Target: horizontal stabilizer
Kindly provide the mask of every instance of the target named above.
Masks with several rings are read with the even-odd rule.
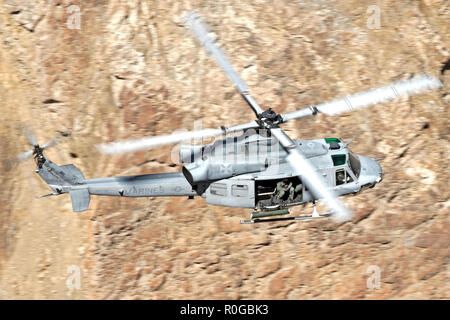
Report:
[[[76,212],[80,212],[85,211],[88,209],[90,201],[90,195],[88,189],[77,189],[79,190],[74,190],[70,191],[70,194],[72,202],[73,211]]]

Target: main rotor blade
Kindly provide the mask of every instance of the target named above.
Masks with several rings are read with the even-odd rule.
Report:
[[[261,114],[264,110],[260,107],[253,97],[249,94],[247,85],[245,83],[236,72],[231,65],[228,59],[225,55],[215,43],[215,41],[207,34],[209,33],[207,25],[202,20],[200,16],[195,11],[185,14],[184,20],[186,24],[197,39],[207,52],[213,56],[218,64],[231,80],[244,99],[257,115]]]
[[[351,220],[352,216],[352,212],[344,206],[334,193],[326,185],[323,179],[313,166],[310,161],[306,159],[296,147],[296,145],[286,134],[286,133],[279,128],[271,129],[271,134],[275,137],[288,153],[287,160],[297,175],[301,176],[302,181],[312,193],[316,197],[324,200],[327,207],[333,214],[336,221],[341,222]]]
[[[253,128],[258,128],[259,126],[255,121],[253,121],[248,123],[227,128],[209,129],[187,132],[178,132],[171,134],[124,141],[105,143],[96,145],[97,149],[102,153],[107,154],[116,154],[146,150],[165,145],[177,143],[194,139],[203,138],[215,137],[240,131]]]
[[[285,114],[281,115],[284,123],[289,120],[313,115],[318,112],[330,115],[335,115],[385,102],[390,101],[403,96],[410,96],[422,93],[426,91],[441,88],[442,84],[439,79],[426,75],[420,75],[407,80],[394,82],[389,85],[361,92],[344,98],[333,100],[333,101],[309,107]]]

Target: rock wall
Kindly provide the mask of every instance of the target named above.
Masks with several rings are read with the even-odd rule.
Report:
[[[240,299],[344,299],[450,298],[449,150],[450,6],[446,0],[396,1],[329,1],[322,0],[180,1],[116,0],[106,1],[0,0],[0,145],[0,185],[0,299],[32,298],[147,299],[213,298]],[[445,86],[442,90],[336,117],[319,116],[283,125],[292,138],[341,137],[345,140],[356,137],[350,148],[356,153],[382,159],[383,183],[355,197],[343,199],[356,212],[353,221],[337,225],[331,221],[239,225],[239,220],[249,214],[248,210],[207,206],[203,199],[128,199],[93,197],[88,212],[72,213],[69,195],[36,199],[50,190],[35,174],[32,160],[14,166],[9,159],[27,148],[20,128],[24,125],[33,128],[40,142],[59,136],[63,142],[45,154],[57,164],[74,163],[88,177],[179,171],[181,167],[171,160],[171,146],[123,156],[102,156],[93,146],[100,142],[168,133],[178,129],[191,130],[200,125],[205,128],[236,124],[251,120],[253,115],[221,71],[182,25],[182,12],[197,9],[219,37],[219,41],[261,105],[284,113],[424,72],[439,77]],[[381,272],[379,289],[370,287],[373,272]],[[312,211],[310,206],[296,208],[294,214]],[[380,25],[375,24],[377,9],[380,14]],[[79,288],[74,278],[80,272]]]

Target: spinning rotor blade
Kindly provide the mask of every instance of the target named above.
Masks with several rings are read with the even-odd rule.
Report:
[[[17,156],[15,160],[19,161],[20,162],[25,160],[31,157],[35,153],[36,149],[33,149],[22,153]],[[59,139],[55,138],[54,138],[41,147],[40,149],[44,150],[54,146],[59,143]],[[39,146],[36,140],[32,134],[29,134],[30,131],[28,131],[27,138],[30,143],[36,143],[33,145],[35,148]]]
[[[385,102],[390,101],[402,96],[410,96],[430,90],[441,88],[442,84],[438,79],[427,75],[421,75],[407,80],[394,82],[387,86],[361,92],[344,98],[333,100],[333,101],[309,107],[285,114],[281,115],[283,122],[293,119],[300,118],[311,115],[313,115],[318,112],[330,115],[335,115]]]
[[[26,127],[25,126],[22,130],[29,143],[33,146],[37,146],[38,144],[38,143],[33,132],[30,128]]]
[[[41,147],[39,145],[32,130],[28,127],[26,126],[22,126],[21,129],[22,132],[25,136],[28,141],[34,148],[28,151],[21,153],[15,157],[9,160],[8,160],[11,164],[14,163],[21,162],[44,150],[54,146],[59,143],[59,139],[55,138],[49,141]]]
[[[333,214],[337,222],[341,222],[351,220],[352,216],[352,212],[343,205],[333,192],[328,189],[323,179],[315,169],[311,162],[306,159],[296,147],[296,145],[286,134],[286,133],[279,128],[270,129],[272,134],[275,137],[288,153],[287,160],[291,166],[295,171],[295,173],[301,176],[302,181],[313,194],[317,198],[324,200],[328,208]]]
[[[25,160],[29,158],[33,155],[34,151],[35,150],[30,150],[25,152],[24,152],[20,154],[17,156],[17,160],[20,162]]]
[[[97,149],[102,153],[107,154],[116,154],[146,150],[165,145],[178,143],[183,141],[187,141],[193,139],[215,137],[240,131],[253,128],[257,128],[260,126],[254,121],[248,123],[227,128],[209,129],[187,132],[178,132],[171,134],[124,141],[105,143],[96,145]]]
[[[43,144],[42,149],[47,149],[56,145],[59,143],[59,139],[57,138],[55,138],[51,140],[44,145]]]
[[[185,23],[200,43],[205,48],[207,52],[213,56],[218,64],[231,80],[244,99],[257,115],[261,114],[264,111],[248,92],[248,87],[233,68],[225,55],[215,43],[215,41],[208,34],[209,32],[207,26],[196,12],[190,12],[184,15]]]

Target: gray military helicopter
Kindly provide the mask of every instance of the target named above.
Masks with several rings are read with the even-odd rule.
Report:
[[[27,137],[34,149],[20,155],[18,159],[23,160],[34,155],[37,166],[36,171],[54,192],[46,196],[70,193],[74,212],[87,211],[91,195],[134,197],[185,196],[189,198],[200,196],[206,199],[206,203],[221,206],[249,208],[253,209],[250,220],[245,220],[240,223],[253,223],[267,221],[314,219],[333,216],[338,222],[351,219],[352,212],[342,204],[338,197],[347,194],[355,194],[367,187],[373,187],[382,180],[382,169],[375,159],[352,153],[347,147],[349,143],[337,138],[329,138],[310,140],[292,140],[279,126],[285,122],[322,113],[328,115],[335,115],[389,101],[402,96],[408,96],[439,88],[443,86],[438,79],[425,75],[416,76],[407,80],[395,82],[389,85],[285,114],[278,114],[270,108],[264,111],[248,91],[247,86],[231,66],[228,60],[210,36],[207,27],[196,12],[185,14],[185,22],[200,43],[208,51],[231,80],[241,95],[256,115],[256,120],[240,125],[173,134],[97,145],[98,150],[106,154],[128,153],[200,138],[221,137],[211,143],[203,145],[184,145],[180,147],[179,158],[184,165],[181,172],[88,179],[72,164],[59,166],[44,157],[43,152],[52,142],[41,148],[33,137]],[[313,204],[313,215],[290,217],[279,217],[290,213],[288,208],[309,202]],[[329,212],[320,216],[315,207],[315,200],[324,200]]]

